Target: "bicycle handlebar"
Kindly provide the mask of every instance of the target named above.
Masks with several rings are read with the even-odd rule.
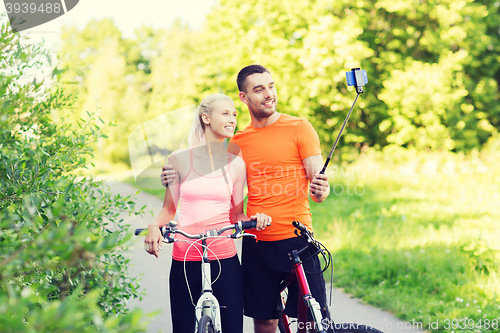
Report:
[[[305,226],[301,223],[297,221],[293,221],[292,224],[293,226],[302,232],[309,232],[309,231],[306,226]]]
[[[297,221],[293,221],[292,224],[297,230],[295,230],[295,234],[300,237],[301,237],[307,241],[308,245],[305,247],[297,251],[297,252],[299,256],[305,252],[311,247],[312,247],[319,251],[323,253],[324,250],[322,244],[313,237],[313,235],[306,226],[301,223]],[[299,233],[298,231],[300,231],[300,235]]]
[[[309,243],[313,243],[317,242],[314,238],[312,234],[306,226],[301,223],[297,221],[293,221],[292,224],[296,229],[294,233],[298,236],[303,238]],[[298,231],[300,231],[300,235],[299,233]]]
[[[193,239],[199,239],[214,238],[219,236],[223,233],[228,230],[236,230],[233,234],[226,236],[235,239],[248,235],[250,237],[255,237],[255,235],[242,233],[243,230],[255,228],[257,224],[257,221],[240,221],[234,224],[229,225],[225,226],[218,230],[214,229],[208,230],[204,233],[196,234],[189,234],[184,231],[180,229],[176,229],[177,222],[171,221],[168,226],[163,226],[159,228],[163,237],[163,242],[169,243],[174,241],[170,236],[171,233],[178,233],[188,238]],[[135,230],[135,236],[139,235],[143,231],[148,229],[146,228],[139,228]]]

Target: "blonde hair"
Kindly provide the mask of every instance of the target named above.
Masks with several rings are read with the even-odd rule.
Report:
[[[202,119],[202,115],[205,114],[208,116],[211,116],[215,102],[223,100],[230,101],[232,104],[233,102],[231,98],[223,94],[216,93],[208,96],[202,100],[200,104],[197,108],[195,113],[191,130],[190,134],[188,138],[188,144],[190,148],[199,144],[204,140],[205,124]]]

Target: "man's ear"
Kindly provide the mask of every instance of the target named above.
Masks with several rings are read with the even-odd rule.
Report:
[[[246,95],[245,93],[240,91],[239,93],[239,97],[241,101],[245,104],[248,104],[247,97],[246,99]]]

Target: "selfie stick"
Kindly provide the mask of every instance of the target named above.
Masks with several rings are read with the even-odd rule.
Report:
[[[359,86],[356,79],[356,75],[354,75],[354,85],[356,89],[357,93],[357,94],[348,114],[342,126],[334,144],[326,160],[322,170],[321,170],[320,174],[324,174],[329,163],[332,155],[337,145],[341,135],[345,127],[350,116],[354,106],[358,98],[361,93],[364,93],[362,86],[364,86],[364,81],[359,83],[360,84]],[[360,71],[359,67],[351,70],[355,74],[356,74],[356,71]],[[349,75],[348,78],[348,83],[350,86],[349,81]]]

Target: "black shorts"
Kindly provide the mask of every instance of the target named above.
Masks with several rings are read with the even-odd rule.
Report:
[[[221,307],[220,313],[221,317],[222,331],[240,333],[243,331],[243,308],[242,285],[242,275],[240,263],[236,255],[232,257],[220,260],[221,268],[221,273],[218,279],[212,286],[214,295],[217,299]],[[179,333],[194,332],[196,323],[195,314],[195,307],[192,303],[185,279],[184,268],[184,262],[173,259],[170,274],[170,298],[173,327],[173,333]],[[195,304],[202,293],[201,282],[201,261],[189,261],[185,263],[186,265],[186,271],[192,296]],[[214,260],[210,262],[211,268],[212,282],[219,274],[219,264]]]
[[[275,241],[256,241],[251,238],[244,238],[242,248],[242,263],[244,287],[244,314],[249,317],[266,320],[280,318],[282,310],[280,291],[280,283],[291,273],[292,264],[287,254],[293,250],[299,250],[308,245],[302,238],[296,237],[290,239]],[[307,251],[301,257],[310,289],[313,296],[321,305],[323,315],[328,314],[325,285],[320,262],[317,254],[306,260],[310,255]],[[291,317],[297,318],[298,296],[298,285],[295,279],[288,287],[288,298],[284,312]]]

